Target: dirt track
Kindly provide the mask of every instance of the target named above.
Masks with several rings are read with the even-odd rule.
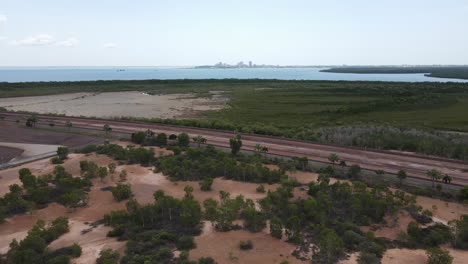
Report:
[[[458,185],[468,185],[468,164],[462,161],[391,151],[369,150],[357,148],[321,144],[298,140],[248,134],[243,134],[243,150],[251,151],[255,144],[266,145],[269,149],[269,154],[290,157],[308,156],[309,160],[321,162],[328,162],[327,158],[330,153],[336,153],[350,165],[357,164],[366,169],[373,170],[383,170],[389,173],[395,173],[402,169],[411,177],[427,180],[426,171],[435,168],[450,175],[453,179],[452,183]],[[74,128],[102,131],[103,124],[109,124],[114,132],[128,134],[138,131],[150,129],[158,133],[177,134],[185,131],[192,136],[201,135],[207,138],[207,144],[223,147],[229,147],[229,138],[234,137],[234,132],[168,125],[135,122],[59,116],[39,115],[39,124],[48,125],[51,121],[58,127],[64,126],[66,121],[71,121]],[[17,120],[22,120],[30,116],[29,114],[9,113],[4,113],[5,121],[13,122]]]

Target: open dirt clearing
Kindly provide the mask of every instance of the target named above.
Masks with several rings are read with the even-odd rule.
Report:
[[[42,96],[21,97],[7,98],[0,98],[0,106],[15,111],[28,111],[32,112],[62,114],[76,116],[100,117],[107,118],[126,116],[139,117],[180,118],[193,118],[202,112],[209,111],[218,110],[226,107],[226,98],[218,96],[214,96],[211,98],[197,98],[190,94],[151,95],[140,92],[110,92],[106,93],[76,93]]]
[[[273,263],[279,263],[284,260],[288,260],[290,264],[309,263],[309,261],[300,261],[290,254],[297,248],[294,245],[272,237],[265,228],[262,232],[254,233],[244,230],[240,230],[225,232],[215,232],[210,222],[205,222],[202,234],[194,238],[198,247],[190,251],[190,259],[195,260],[204,256],[209,256],[213,258],[220,264],[237,263],[250,264]],[[252,240],[254,248],[250,250],[239,250],[239,242],[242,240]]]
[[[70,220],[70,232],[65,234],[49,246],[53,249],[70,245],[76,242],[83,247],[83,255],[72,263],[93,263],[97,257],[101,249],[108,248],[116,249],[123,254],[125,249],[125,243],[105,236],[111,228],[100,225],[93,228],[88,224],[101,219],[106,214],[113,210],[125,209],[125,202],[115,202],[110,191],[101,191],[101,188],[115,185],[118,179],[118,173],[125,169],[128,174],[126,183],[130,183],[136,199],[142,204],[152,202],[154,191],[161,189],[167,194],[179,198],[183,197],[185,185],[191,185],[194,189],[193,196],[200,202],[208,198],[219,199],[219,190],[231,192],[231,197],[242,194],[246,198],[257,200],[265,196],[265,193],[256,193],[257,184],[233,181],[216,178],[210,192],[202,192],[197,182],[172,182],[165,176],[160,173],[154,173],[151,167],[142,167],[138,165],[119,165],[113,178],[109,176],[103,183],[98,179],[93,180],[93,186],[89,194],[89,204],[85,207],[72,212],[61,205],[54,203],[43,209],[35,210],[31,213],[10,218],[4,223],[0,225],[0,253],[6,252],[12,239],[22,240],[26,235],[28,231],[35,223],[39,219],[50,221],[59,216],[67,216]],[[290,255],[296,247],[294,245],[271,237],[266,229],[258,233],[253,233],[243,230],[227,232],[215,232],[210,223],[205,223],[202,234],[195,238],[198,247],[190,252],[190,259],[196,259],[202,256],[210,256],[220,263],[279,263],[284,260],[288,260],[292,264],[309,262],[303,262]],[[54,165],[50,163],[49,159],[43,159],[17,167],[0,171],[0,195],[4,195],[8,190],[8,186],[14,183],[20,183],[17,172],[22,168],[30,168],[33,174],[38,175],[52,172]],[[423,197],[418,197],[418,202],[425,208],[432,209],[432,205],[436,205],[437,209],[433,211],[435,216],[447,221],[453,219],[466,212],[466,208],[456,203],[446,203],[440,200]],[[382,263],[425,263],[426,259],[424,251],[420,250],[391,249],[385,255]],[[70,154],[68,159],[62,164],[66,170],[76,176],[80,175],[79,162],[83,160],[95,161],[100,167],[116,162],[104,155],[88,154]],[[395,238],[398,232],[405,231],[408,224],[412,219],[405,211],[398,213],[398,221],[394,222],[391,217],[386,217],[388,225],[376,231],[376,236]],[[290,177],[295,178],[303,184],[317,179],[317,174],[301,172],[290,173]],[[451,253],[455,258],[455,263],[463,263],[464,257],[468,257],[467,252],[450,249]],[[238,244],[242,240],[252,240],[255,249],[246,251],[240,250]],[[344,263],[356,263],[357,254],[353,254]],[[295,188],[295,196],[306,196],[305,191]],[[156,154],[170,152],[153,146]],[[278,188],[277,184],[269,185],[265,184],[267,190]],[[92,229],[89,233],[82,234],[81,230]],[[116,142],[122,145],[129,144],[125,142]],[[277,167],[268,165],[272,170]]]
[[[420,264],[427,264],[427,257],[425,251],[420,249],[415,250],[407,249],[388,249],[382,259],[382,264],[399,264],[403,263]],[[454,257],[453,264],[462,264],[467,263],[468,253],[467,251],[451,249],[452,248],[446,248],[450,253]]]

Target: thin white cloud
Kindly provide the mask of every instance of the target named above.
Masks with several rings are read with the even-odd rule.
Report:
[[[56,42],[55,44],[56,46],[71,47],[76,46],[79,42],[79,40],[75,38],[68,38],[68,39],[61,41]]]
[[[103,46],[103,48],[116,48],[117,46],[117,44],[113,43],[105,43]]]
[[[54,43],[54,39],[51,35],[45,34],[39,34],[39,35],[28,37],[24,39],[17,41],[13,41],[12,43],[16,45],[33,46],[41,46],[50,45]]]
[[[6,40],[9,38],[5,36],[0,36],[0,41]]]
[[[0,14],[0,24],[6,23],[8,19],[6,15]]]
[[[76,46],[79,42],[79,40],[75,38],[69,38],[61,41],[57,41],[54,37],[48,34],[38,34],[40,35],[31,36],[21,40],[16,40],[10,41],[10,44],[21,46],[49,46],[53,45],[61,47],[71,47]]]

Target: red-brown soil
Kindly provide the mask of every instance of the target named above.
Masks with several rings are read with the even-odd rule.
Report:
[[[201,202],[208,198],[219,199],[219,190],[231,192],[231,197],[239,195],[255,200],[263,198],[266,194],[256,192],[257,184],[240,182],[216,178],[212,186],[212,190],[207,192],[201,191],[198,182],[191,181],[174,183],[162,174],[153,172],[152,167],[145,168],[138,165],[119,165],[113,177],[108,177],[103,183],[98,179],[93,180],[93,186],[89,194],[89,204],[84,208],[79,208],[72,212],[60,205],[54,203],[43,209],[33,211],[32,213],[9,218],[6,223],[0,224],[0,253],[6,252],[12,239],[21,240],[38,219],[50,221],[59,216],[67,216],[70,220],[70,232],[64,235],[50,245],[51,249],[68,246],[75,242],[83,246],[83,255],[79,258],[72,261],[76,263],[92,263],[98,255],[100,250],[106,248],[113,248],[124,254],[125,242],[121,242],[105,237],[110,228],[100,225],[85,234],[80,234],[82,230],[92,228],[84,222],[90,223],[102,219],[103,215],[111,211],[125,208],[125,201],[118,203],[114,201],[110,191],[101,191],[100,188],[117,184],[119,171],[125,169],[128,174],[126,183],[130,183],[136,199],[141,203],[149,203],[153,201],[153,193],[158,189],[164,190],[166,194],[180,198],[184,195],[184,186],[189,185],[194,188],[193,196]],[[253,233],[243,230],[227,232],[214,232],[210,223],[205,223],[203,233],[195,239],[198,247],[190,252],[190,259],[196,259],[202,256],[211,256],[221,263],[278,263],[286,259],[291,263],[305,263],[290,255],[296,246],[270,236],[267,229],[258,233]],[[54,167],[47,158],[30,163],[22,166],[0,171],[0,195],[7,193],[9,184],[19,183],[18,170],[24,167],[30,168],[33,174],[38,175],[52,172]],[[418,197],[418,202],[425,208],[432,210],[435,217],[445,221],[451,220],[466,212],[466,208],[456,203],[448,203],[435,199],[423,197]],[[385,255],[382,263],[426,263],[425,251],[396,249],[391,249]],[[405,231],[408,224],[412,219],[404,210],[397,214],[398,220],[386,216],[387,224],[376,231],[376,236],[394,239],[399,232]],[[93,154],[88,155],[80,154],[70,154],[68,159],[62,165],[75,176],[80,176],[79,161],[84,160],[91,160],[104,167],[110,163],[117,163],[106,156]],[[317,179],[318,174],[301,172],[289,173],[289,176],[305,184]],[[238,244],[241,240],[252,240],[255,249],[246,251],[240,250]],[[456,263],[461,263],[467,252],[450,249]],[[355,253],[340,263],[355,263],[359,254]],[[307,197],[305,189],[295,188],[295,196]],[[275,190],[279,184],[265,185],[266,190]],[[168,151],[153,147],[157,156],[161,152],[169,155]],[[275,166],[268,165],[272,170]],[[124,145],[129,143],[117,142]],[[435,204],[437,209],[431,207]]]
[[[290,254],[296,249],[294,245],[275,238],[269,235],[267,229],[261,232],[255,233],[243,230],[239,230],[226,232],[215,232],[210,222],[205,222],[202,234],[194,239],[198,247],[190,251],[190,259],[195,260],[201,257],[205,257],[209,256],[213,258],[220,264],[236,263],[251,264],[277,264],[284,260],[288,260],[290,264],[309,263],[308,261],[301,261]],[[241,240],[251,240],[254,246],[252,250],[239,250],[239,244]]]

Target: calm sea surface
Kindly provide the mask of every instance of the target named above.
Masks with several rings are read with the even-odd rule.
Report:
[[[422,74],[360,74],[338,73],[330,73],[320,72],[321,68],[257,68],[251,69],[247,68],[239,69],[201,69],[174,67],[35,67],[24,68],[0,67],[0,82],[21,82],[44,81],[77,81],[100,80],[133,80],[156,79],[222,79],[226,78],[249,79],[270,79],[293,80],[319,80],[382,81],[423,82],[468,82],[468,80],[451,79],[447,79],[427,77]]]

